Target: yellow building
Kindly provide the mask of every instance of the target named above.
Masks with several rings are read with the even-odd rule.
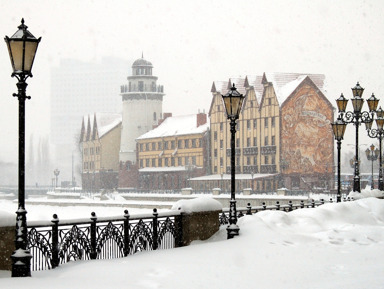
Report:
[[[269,74],[265,73],[261,76],[247,76],[243,78],[232,78],[226,82],[217,81],[213,83],[211,91],[213,96],[209,113],[211,134],[211,149],[210,153],[212,172],[216,177],[216,182],[225,179],[230,172],[230,129],[222,101],[222,94],[226,94],[234,83],[239,92],[246,96],[242,111],[237,122],[236,143],[236,173],[240,179],[249,181],[238,182],[236,190],[242,190],[246,185],[256,191],[270,192],[282,187],[307,189],[324,185],[324,180],[331,180],[332,173],[325,164],[333,164],[333,139],[330,124],[333,119],[333,107],[323,93],[324,75],[308,75],[293,73],[277,73]]]
[[[170,116],[164,119],[159,126],[136,139],[139,171],[139,189],[164,190],[178,190],[189,185],[188,180],[193,177],[204,175],[209,173],[209,152],[208,145],[209,125],[205,112],[193,115],[177,116]]]
[[[84,191],[97,191],[101,189],[113,189],[117,187],[119,166],[119,155],[121,131],[121,121],[122,119],[120,114],[104,113],[95,113],[92,122],[89,116],[83,118],[80,140],[80,146],[82,154],[82,186]]]

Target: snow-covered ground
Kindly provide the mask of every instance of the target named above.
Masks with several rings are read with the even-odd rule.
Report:
[[[209,240],[194,242],[191,246],[163,251],[143,252],[123,259],[82,261],[68,263],[50,271],[32,272],[33,278],[11,278],[9,272],[0,271],[0,288],[95,288],[179,288],[187,289],[206,288],[271,288],[275,289],[342,288],[384,288],[384,200],[375,198],[366,198],[352,202],[327,204],[315,209],[302,209],[287,213],[279,211],[265,211],[239,219],[240,236],[227,241],[225,226]],[[48,206],[39,206],[39,214],[51,216],[52,208]],[[28,216],[33,219],[35,208],[30,206]],[[77,206],[73,212],[76,216],[81,212]],[[7,210],[2,201],[0,210]],[[89,207],[87,212],[92,211]]]

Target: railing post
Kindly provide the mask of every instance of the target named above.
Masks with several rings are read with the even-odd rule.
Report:
[[[266,205],[264,201],[262,204],[263,210],[266,210]]]
[[[289,202],[289,211],[292,211],[293,209],[293,205],[291,199]]]
[[[279,201],[276,201],[276,210],[280,210],[280,206]]]
[[[155,207],[153,210],[153,219],[152,223],[153,233],[153,250],[156,250],[158,247],[158,215],[157,210]]]
[[[300,207],[303,208],[304,208],[304,201],[302,199],[300,202]]]
[[[333,199],[331,197],[329,201],[331,203],[333,203]]]
[[[56,213],[55,215],[54,213],[53,218],[51,221],[53,223],[52,226],[52,254],[51,263],[52,269],[58,267],[59,265],[59,250],[58,227],[59,219]]]
[[[96,226],[97,217],[94,211],[91,213],[91,217],[90,219],[92,220],[91,225],[90,231],[91,243],[91,248],[90,257],[91,259],[95,259],[97,258],[96,243],[97,245],[96,232],[97,229]]]
[[[311,201],[311,204],[312,208],[315,208],[315,202],[313,198]]]
[[[246,215],[252,215],[252,211],[251,210],[252,208],[250,203],[248,203],[247,206],[247,210]]]
[[[321,205],[324,205],[325,202],[324,199],[319,200],[321,201]]]
[[[123,249],[124,255],[125,257],[129,255],[130,250],[129,245],[129,220],[130,216],[128,210],[124,210],[124,225],[123,223],[124,229],[124,251]]]
[[[184,245],[183,242],[183,217],[184,217],[182,213],[181,215],[175,216],[175,222],[176,234],[175,243],[175,247],[181,247]]]

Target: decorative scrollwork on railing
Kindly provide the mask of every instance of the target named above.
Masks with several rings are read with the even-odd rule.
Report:
[[[119,228],[111,222],[106,226],[102,229],[97,240],[96,250],[98,254],[98,259],[108,259],[120,257],[124,256],[124,238],[122,232],[122,228]],[[107,244],[111,247],[111,246],[115,247],[115,250],[109,250],[108,252],[107,248],[103,248]],[[102,254],[103,249],[107,249],[103,250],[108,254]]]
[[[51,235],[51,231],[42,231],[38,232],[34,227],[28,233],[27,240],[28,248],[32,253],[34,257],[31,263],[31,269],[35,271],[45,269],[50,269],[52,268],[51,264],[52,250],[50,243]]]
[[[74,225],[70,230],[65,233],[62,229],[60,232],[61,238],[61,245],[59,253],[60,263],[64,263],[73,260],[85,260],[90,259],[90,255],[91,249],[89,235],[89,228],[84,228],[85,232],[82,231],[78,226]]]
[[[220,225],[224,225],[229,224],[229,220],[227,215],[223,212],[222,212],[219,217],[219,221]]]
[[[175,240],[177,234],[175,226],[175,223],[168,217],[163,221],[159,221],[158,236],[158,246],[162,248],[168,248],[171,246],[162,246],[163,242],[170,243],[170,241],[173,245],[172,247],[174,246]],[[169,238],[170,236],[171,234],[171,238]]]
[[[152,232],[151,227],[142,220],[140,220],[137,224],[133,225],[133,229],[131,229],[130,240],[129,249],[130,247],[130,253],[134,254],[134,253],[145,250],[151,250],[152,248],[153,241],[152,240]]]

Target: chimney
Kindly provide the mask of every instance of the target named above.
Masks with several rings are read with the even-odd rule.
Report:
[[[207,115],[204,113],[198,113],[197,116],[197,127],[201,126],[202,125],[206,124],[207,120]]]

